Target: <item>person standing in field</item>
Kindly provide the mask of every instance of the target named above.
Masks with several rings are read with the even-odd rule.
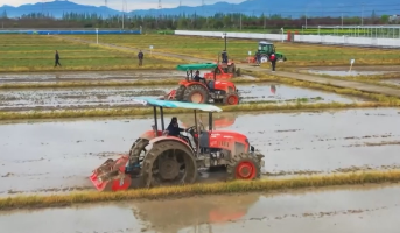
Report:
[[[139,61],[139,66],[142,66],[143,54],[141,50],[140,51],[138,55]]]
[[[274,53],[272,53],[271,57],[272,71],[272,72],[276,72],[275,71],[276,57]]]
[[[56,49],[55,60],[55,68],[57,65],[61,66],[61,64],[59,62],[59,57],[58,52]]]
[[[261,61],[261,53],[258,49],[256,56],[257,58],[257,64],[260,65]]]

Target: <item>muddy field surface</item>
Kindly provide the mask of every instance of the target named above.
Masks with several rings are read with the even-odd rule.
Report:
[[[386,169],[399,167],[400,161],[398,154],[400,142],[400,127],[396,127],[400,114],[398,109],[390,109],[380,110],[369,109],[365,110],[355,110],[324,112],[255,114],[214,114],[214,127],[233,130],[245,134],[254,147],[265,155],[266,166],[264,174],[281,177],[294,174],[318,174],[333,171],[342,171],[361,170],[373,168]],[[76,120],[49,122],[33,121],[19,123],[3,123],[0,127],[0,195],[9,195],[22,192],[65,191],[76,189],[93,189],[88,178],[93,170],[110,157],[117,158],[119,154],[126,154],[134,141],[141,133],[151,129],[153,123],[152,119],[122,119]],[[180,126],[187,127],[194,125],[194,117],[188,114],[175,116],[180,120]],[[207,114],[200,114],[198,117],[208,126]],[[169,123],[170,116],[165,116],[165,124]]]
[[[136,105],[133,98],[141,96],[158,97],[167,95],[172,90],[178,87],[171,84],[167,86],[150,86],[128,87],[66,88],[31,90],[8,90],[0,91],[0,111],[29,111],[33,110],[38,111],[44,111],[68,109],[76,109],[106,107],[122,107]],[[255,85],[238,85],[237,87],[242,98],[241,103],[260,103],[283,104],[296,102],[307,103],[330,103],[333,101],[343,103],[363,102],[363,100],[357,98],[353,98],[332,93],[310,90],[302,88],[273,84],[259,84]]]
[[[186,72],[174,71],[150,71],[116,71],[94,72],[86,71],[88,72],[48,72],[22,73],[18,74],[12,73],[0,73],[0,84],[13,83],[33,83],[38,82],[42,83],[63,82],[90,81],[126,81],[148,79],[157,79],[169,77],[170,78],[181,78],[186,76]]]
[[[398,65],[359,65],[355,64],[354,66],[353,64],[352,70],[357,71],[374,71],[389,72],[396,71],[400,72],[400,66]],[[310,66],[306,68],[308,69],[322,70],[337,71],[348,71],[350,66],[350,63],[349,65],[343,66]]]
[[[363,71],[351,70],[353,71],[345,70],[308,70],[309,73],[319,75],[337,76],[341,77],[350,76],[372,76],[383,75],[388,72],[376,71]]]
[[[51,83],[74,82],[100,82],[104,81],[111,82],[129,82],[143,80],[166,79],[166,78],[175,79],[180,79],[186,77],[187,73],[186,72],[169,70],[150,70],[148,71],[100,71],[94,72],[90,71],[70,72],[52,72],[18,73],[20,74],[12,73],[0,73],[0,84],[25,83]],[[246,75],[241,75],[241,78],[254,78],[254,77]],[[204,73],[211,71],[200,71],[200,76],[204,76]]]
[[[369,185],[302,191],[294,191],[283,193],[254,193],[250,194],[211,196],[154,201],[114,203],[99,205],[79,205],[67,208],[56,208],[33,211],[14,211],[0,213],[0,224],[5,232],[22,233],[51,233],[58,228],[58,232],[69,233],[90,233],[99,232],[104,233],[125,232],[134,233],[143,232],[174,233],[178,232],[203,233],[237,233],[248,232],[263,233],[267,229],[273,232],[292,233],[302,228],[302,232],[319,233],[356,232],[373,233],[380,232],[397,233],[400,225],[396,220],[400,212],[399,185]],[[37,224],[41,222],[47,224]]]
[[[382,83],[395,85],[399,85],[400,87],[400,78],[393,78],[389,79],[384,79],[380,81]]]

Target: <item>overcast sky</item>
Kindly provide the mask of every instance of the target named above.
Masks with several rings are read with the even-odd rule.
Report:
[[[140,9],[158,8],[158,0],[127,0],[128,10]],[[0,5],[18,6],[23,5],[28,3],[32,3],[41,2],[41,0],[0,0]],[[104,6],[105,2],[104,0],[69,0],[71,1],[83,5]],[[165,8],[177,7],[180,3],[180,0],[162,0],[162,7]],[[107,0],[107,6],[119,10],[122,8],[122,0]],[[199,6],[202,4],[202,0],[182,0],[182,6]],[[205,4],[209,5],[219,1],[224,1],[234,3],[239,3],[245,0],[204,0]],[[54,0],[52,0],[42,0],[46,2]]]

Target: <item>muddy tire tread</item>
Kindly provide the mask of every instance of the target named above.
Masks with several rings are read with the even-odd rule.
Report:
[[[153,145],[153,148],[149,150],[143,160],[141,172],[141,183],[144,188],[150,188],[154,185],[153,180],[153,173],[152,171],[154,162],[156,161],[157,157],[161,155],[165,151],[171,149],[178,149],[184,151],[188,155],[189,155],[191,166],[187,166],[185,162],[185,170],[189,168],[189,177],[185,177],[185,184],[191,184],[196,182],[197,176],[197,165],[195,157],[193,151],[189,147],[178,141],[169,140],[165,141],[159,142]]]
[[[261,158],[256,155],[255,155],[243,153],[236,155],[232,155],[232,156],[226,168],[227,177],[227,181],[231,181],[236,180],[235,172],[236,170],[237,165],[241,162],[246,161],[252,162],[255,166],[257,174],[256,175],[254,179],[259,179],[261,176]]]
[[[176,91],[175,96],[175,100],[181,101],[182,99],[183,101],[184,90],[185,92],[186,88],[184,85],[180,85]]]
[[[203,103],[208,103],[209,97],[209,91],[202,85],[198,84],[194,84],[187,87],[183,94],[183,100],[188,101],[190,101],[190,94],[194,91],[198,91],[202,92],[203,96]]]

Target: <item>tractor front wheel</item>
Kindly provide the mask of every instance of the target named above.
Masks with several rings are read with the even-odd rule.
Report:
[[[196,84],[194,84],[187,87],[183,94],[183,100],[193,102],[191,103],[203,104],[207,103],[209,98],[209,93],[207,89],[202,85]]]
[[[260,178],[261,174],[261,164],[259,161],[258,157],[251,154],[245,154],[233,155],[230,161],[227,165],[227,179],[230,180],[251,180],[255,179]]]
[[[223,103],[226,105],[238,105],[239,103],[239,96],[236,94],[228,94],[225,98]]]

